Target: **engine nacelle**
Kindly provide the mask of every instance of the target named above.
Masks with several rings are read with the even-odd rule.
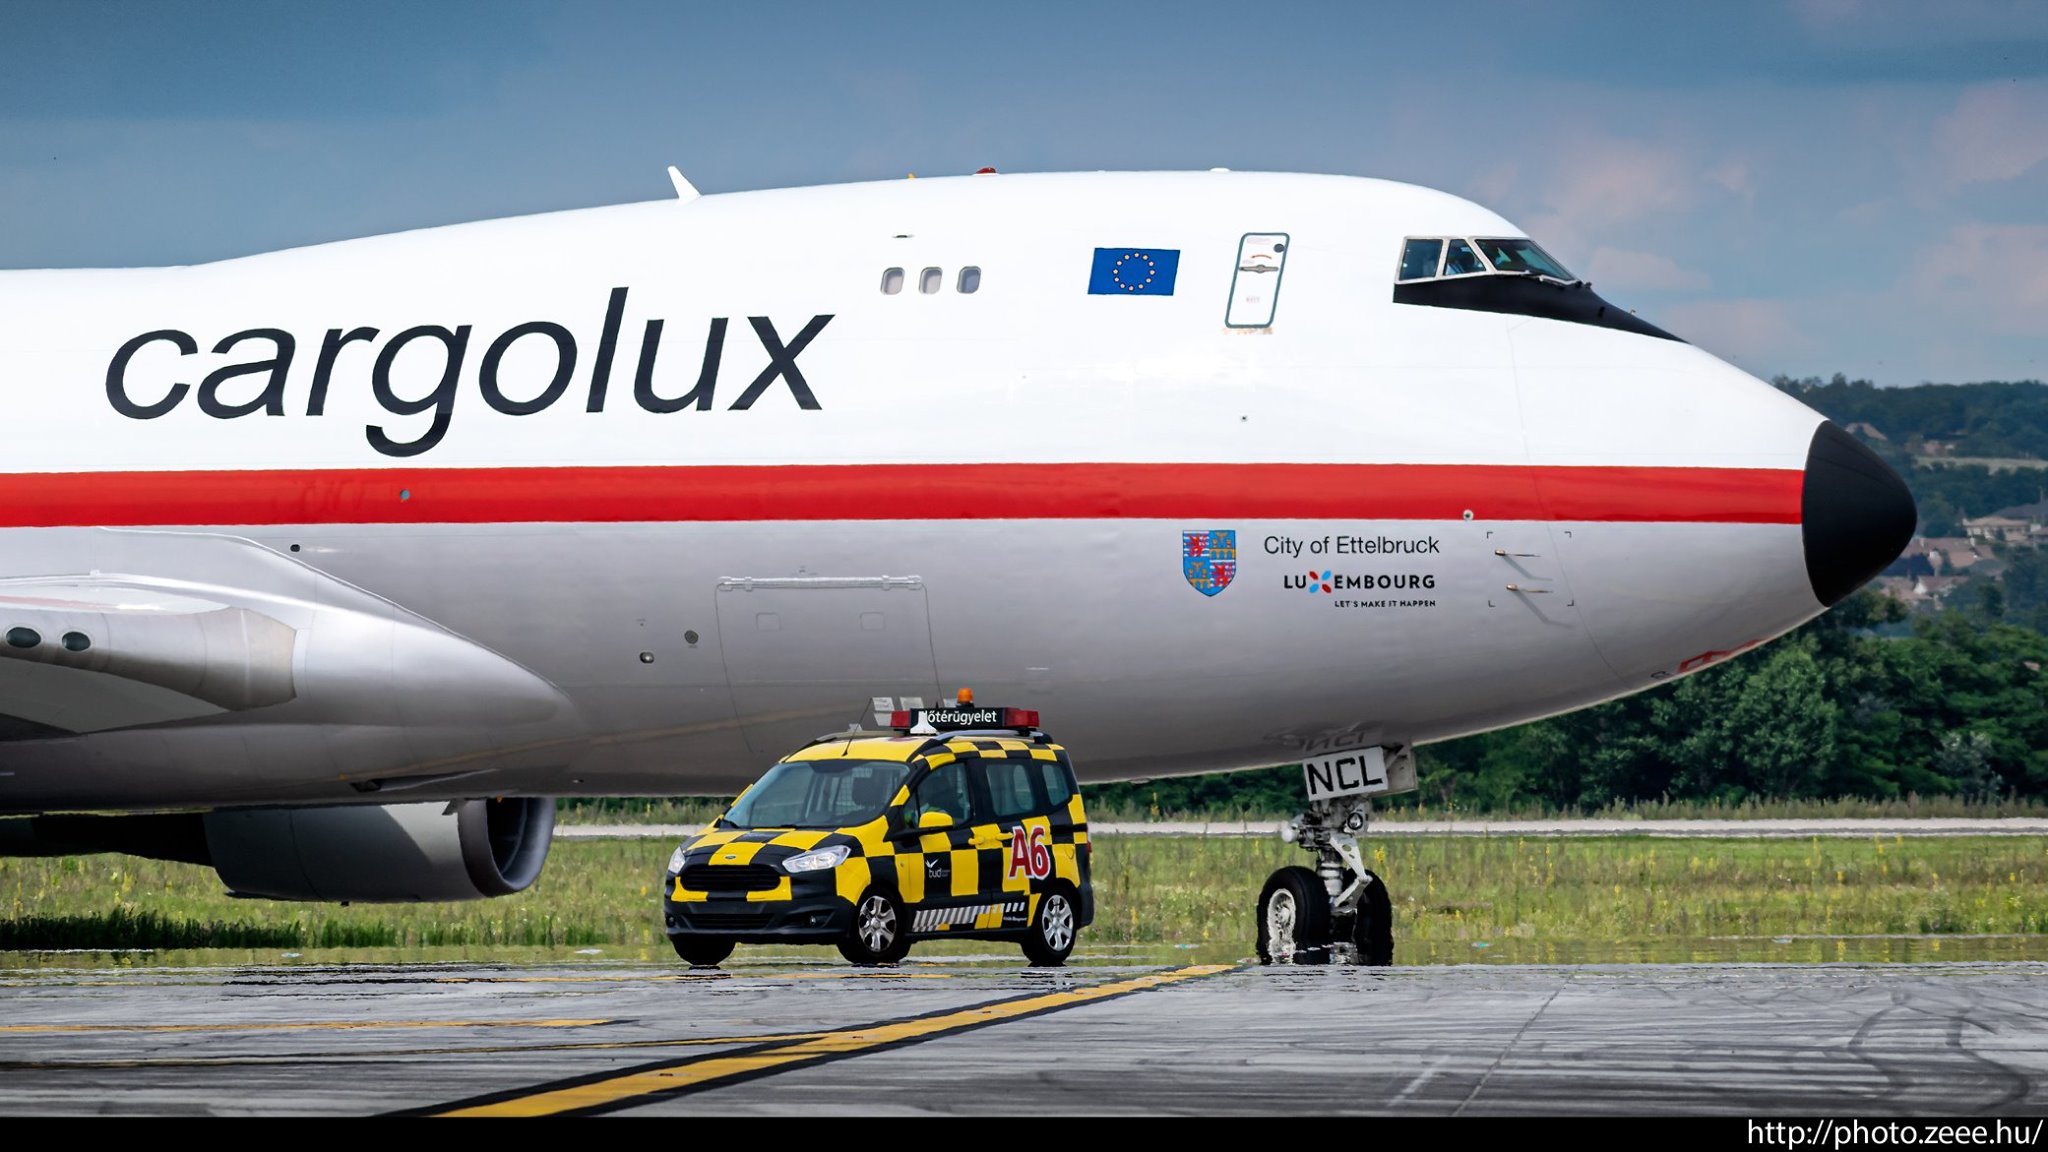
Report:
[[[202,818],[209,860],[229,889],[238,896],[303,901],[417,902],[466,900],[507,895],[526,889],[539,875],[550,845],[556,805],[550,798],[515,798],[383,805],[229,810],[206,813]]]

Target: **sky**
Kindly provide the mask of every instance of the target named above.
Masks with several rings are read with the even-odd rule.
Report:
[[[1614,301],[1761,376],[1845,373],[1887,385],[2048,377],[2048,4],[2037,0],[1800,0],[1715,3],[1204,0],[1005,4],[410,1],[0,0],[0,268],[179,264],[449,222],[668,197],[670,163],[706,193],[975,171],[1234,168],[1372,175],[1443,188],[1498,210]]]

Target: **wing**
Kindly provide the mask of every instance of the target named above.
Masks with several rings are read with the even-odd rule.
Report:
[[[575,708],[557,689],[524,666],[377,596],[245,539],[192,533],[83,530],[54,532],[7,561],[13,570],[72,571],[78,574],[0,577],[0,807],[39,808],[132,791],[175,803],[286,793],[351,794],[419,780],[571,760],[585,734]]]

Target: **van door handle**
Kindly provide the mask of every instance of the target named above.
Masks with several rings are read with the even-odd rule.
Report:
[[[970,840],[970,847],[982,848],[999,846],[1009,844],[1012,834],[1004,830],[991,836],[978,836]]]

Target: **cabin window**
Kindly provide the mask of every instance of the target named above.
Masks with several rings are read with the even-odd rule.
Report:
[[[892,267],[885,270],[881,282],[881,290],[883,294],[892,295],[900,293],[904,285],[905,279],[904,269],[897,267]]]
[[[958,275],[957,290],[963,294],[970,294],[977,291],[981,282],[981,269],[976,266],[968,266],[961,269]]]
[[[1398,280],[1410,280],[1432,278],[1437,274],[1444,242],[1440,239],[1407,239],[1403,250]]]
[[[919,287],[920,293],[929,295],[938,293],[942,286],[943,276],[942,269],[935,267],[924,268],[921,273]]]

